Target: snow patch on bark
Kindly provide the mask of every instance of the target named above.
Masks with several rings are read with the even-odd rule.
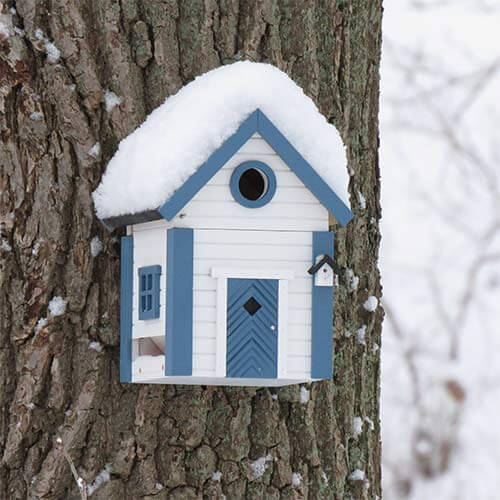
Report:
[[[53,316],[58,316],[62,315],[66,312],[67,302],[68,301],[64,300],[61,296],[54,296],[51,300],[48,305],[50,315]]]
[[[292,475],[292,486],[296,488],[298,488],[301,484],[303,479],[300,473],[296,472],[295,471]]]
[[[90,249],[92,257],[97,257],[98,255],[101,251],[103,247],[102,243],[99,238],[98,236],[94,236],[91,241],[90,244]]]
[[[365,472],[359,469],[355,469],[348,477],[349,480],[356,481],[364,481],[365,477]]]
[[[307,404],[310,398],[310,392],[306,387],[302,386],[301,385],[300,392],[300,402],[303,404]]]
[[[378,305],[378,300],[375,296],[371,296],[364,302],[363,306],[366,311],[370,312],[374,312],[376,309]]]
[[[104,97],[104,102],[106,111],[109,113],[117,106],[121,104],[122,99],[113,92],[109,90],[106,90]]]
[[[250,463],[249,465],[253,472],[254,478],[258,478],[262,477],[265,472],[267,468],[267,462],[269,462],[273,460],[272,456],[270,455],[266,455],[268,456],[261,457]]]

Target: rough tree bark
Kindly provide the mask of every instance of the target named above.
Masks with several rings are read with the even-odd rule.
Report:
[[[377,263],[379,242],[378,95],[382,0],[267,1],[263,0],[0,0],[0,187],[2,221],[0,315],[0,499],[42,498],[47,499],[80,498],[65,455],[55,440],[60,437],[80,476],[90,485],[104,469],[111,475],[92,495],[96,499],[151,498],[193,499],[198,498],[376,498],[380,493],[379,350],[383,310],[370,313],[361,307],[368,296],[381,294]],[[287,72],[317,103],[324,114],[341,130],[349,154],[351,203],[356,216],[346,230],[337,229],[336,254],[340,271],[334,330],[336,345],[334,380],[310,385],[310,399],[298,385],[279,389],[120,385],[118,312],[119,268],[118,232],[108,234],[94,215],[91,195],[119,141],[136,128],[153,108],[197,75],[216,66],[245,58],[271,62]],[[48,304],[57,295],[68,302],[63,315],[50,314]],[[103,97],[109,89],[121,99],[120,104],[107,111]],[[98,255],[91,251],[90,241],[97,235],[104,246]]]

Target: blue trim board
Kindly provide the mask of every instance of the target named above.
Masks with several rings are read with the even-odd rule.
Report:
[[[248,208],[258,208],[263,206],[270,202],[276,191],[277,182],[276,177],[272,169],[264,163],[260,161],[252,161],[254,160],[244,162],[234,169],[230,181],[230,189],[233,196],[238,203]],[[252,169],[260,171],[267,179],[267,185],[265,193],[261,197],[256,200],[251,200],[244,197],[240,192],[239,183],[241,177],[246,171]]]
[[[158,210],[161,215],[168,221],[172,220],[177,214],[193,197],[239,149],[253,134],[257,129],[257,119],[258,111],[255,111],[241,124],[236,132],[222,144],[192,176],[179,188],[174,193]]]
[[[167,268],[165,354],[166,358],[165,369],[165,376],[187,376],[192,375],[193,341],[193,230],[186,228],[173,228],[167,230]]]
[[[314,286],[314,277],[312,277],[312,335],[311,358],[311,377],[318,379],[329,379],[332,377],[333,365],[333,287],[325,286]],[[334,236],[332,232],[313,232],[313,242],[312,261],[314,263],[318,255],[328,255],[333,257],[334,247]]]
[[[263,112],[257,109],[243,122],[235,133],[228,139],[207,160],[157,211],[168,221],[172,220],[177,214],[191,199],[218,171],[255,132],[259,132],[281,158],[330,212],[343,227],[352,219],[353,215],[349,209],[314,169],[300,154],[266,116]]]
[[[132,302],[133,292],[133,236],[123,236],[121,239],[121,270],[120,293],[120,382],[131,382],[132,378],[132,314],[133,306]]]
[[[346,226],[348,222],[352,219],[353,215],[349,209],[313,168],[300,154],[266,116],[258,109],[258,132],[269,144],[281,158],[329,211],[342,226]]]

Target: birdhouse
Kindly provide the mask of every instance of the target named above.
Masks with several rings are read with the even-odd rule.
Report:
[[[110,228],[127,227],[121,242],[120,364],[122,381],[140,383],[277,386],[331,378],[333,350],[334,235],[330,228],[331,219],[344,226],[353,217],[347,205],[347,171],[344,147],[336,129],[325,120],[314,104],[288,76],[270,65],[242,62],[216,69],[192,81],[152,113],[139,128],[122,141],[93,197],[98,216]]]
[[[333,287],[334,283],[334,263],[332,257],[327,254],[325,255],[318,255],[316,258],[317,262],[308,270],[308,273],[314,276],[314,286],[322,286]]]

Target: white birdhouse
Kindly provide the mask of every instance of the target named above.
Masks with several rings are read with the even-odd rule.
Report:
[[[334,272],[333,265],[334,267],[333,259],[328,255],[320,255],[316,257],[316,263],[309,269],[308,273],[314,276],[314,286],[323,287],[333,287],[334,283]]]
[[[223,67],[193,81],[175,96],[175,107],[168,101],[122,142],[94,196],[98,215],[109,228],[127,227],[127,235],[122,237],[120,326],[121,330],[121,382],[141,383],[276,386],[327,379],[332,377],[333,332],[334,236],[329,223],[331,215],[344,227],[354,215],[332,187],[348,184],[338,179],[346,174],[345,152],[337,131],[319,114],[308,97],[284,74],[271,66],[245,62]],[[219,95],[227,95],[221,112]],[[262,106],[249,114],[249,108],[261,102]],[[282,132],[272,123],[271,118],[284,127]],[[318,144],[319,137],[327,139],[327,144]],[[271,100],[267,88],[277,95]],[[303,147],[295,150],[294,139]],[[202,109],[197,114],[193,102]]]

